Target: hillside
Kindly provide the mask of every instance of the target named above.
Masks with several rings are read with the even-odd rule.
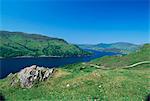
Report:
[[[89,54],[78,47],[78,46],[67,43],[65,40],[56,38],[53,38],[41,35],[35,34],[29,34],[20,32],[16,32],[0,31],[0,48],[1,52],[0,53],[0,57],[9,57],[26,56],[79,56]]]
[[[129,55],[121,56],[113,56],[111,57],[107,56],[93,60],[93,61],[90,62],[93,63],[94,63],[98,65],[102,65],[106,67],[110,67],[108,68],[113,67],[111,68],[116,67],[122,67],[133,64],[138,62],[145,61],[150,61],[150,44],[146,44],[141,48],[140,49],[140,50],[136,52],[128,54]]]
[[[12,75],[2,80],[0,80],[0,90],[5,98],[9,101],[16,100],[14,101],[19,101],[23,99],[26,100],[56,100],[67,101],[69,100],[74,101],[88,101],[86,100],[93,101],[93,100],[97,101],[101,100],[106,101],[145,101],[148,96],[150,87],[150,78],[149,80],[150,74],[150,63],[144,64],[140,64],[134,67],[130,68],[123,68],[125,67],[133,64],[139,62],[146,61],[150,61],[150,44],[145,44],[138,52],[123,56],[112,56],[100,58],[87,63],[82,63],[67,65],[61,68],[56,69],[52,77],[47,80],[35,85],[35,86],[29,89],[22,89],[19,85],[11,86],[10,86],[12,79],[13,78],[14,78],[16,74],[14,76]],[[100,66],[100,68],[96,67]]]
[[[121,53],[126,54],[133,52],[134,52],[140,48],[140,46],[138,45],[133,44],[125,42],[116,42],[118,43],[114,43],[108,44],[102,43],[94,45],[83,44],[77,45],[81,48],[86,49],[90,49],[102,51],[111,52],[117,52]]]

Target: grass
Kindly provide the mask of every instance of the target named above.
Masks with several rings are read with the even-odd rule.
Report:
[[[139,69],[135,69],[131,70],[125,69],[103,70],[99,69],[92,70],[89,72],[81,70],[76,73],[70,72],[70,70],[62,69],[58,69],[54,76],[46,81],[39,84],[30,89],[23,89],[17,86],[15,87],[10,87],[9,82],[11,78],[9,77],[5,79],[0,81],[0,90],[4,95],[8,101],[17,101],[32,100],[47,101],[50,99],[56,101],[63,100],[61,101],[66,101],[70,100],[74,101],[78,100],[79,101],[84,101],[97,99],[105,101],[135,101],[140,101],[144,100],[149,93],[150,86],[150,68],[146,68],[141,70]]]

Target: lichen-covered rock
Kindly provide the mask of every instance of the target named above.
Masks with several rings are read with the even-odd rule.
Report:
[[[22,88],[30,88],[35,84],[45,80],[49,77],[52,76],[53,72],[54,72],[54,68],[51,69],[37,66],[35,65],[31,65],[33,66],[27,67],[23,69],[17,74],[17,78],[19,83]],[[12,82],[13,86],[14,84],[14,79]]]

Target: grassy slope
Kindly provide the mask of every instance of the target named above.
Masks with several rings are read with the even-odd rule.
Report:
[[[10,87],[9,85],[11,78],[12,77],[7,77],[6,79],[0,80],[0,89],[6,98],[7,99],[11,101],[14,100],[20,101],[25,100],[39,100],[41,101],[50,99],[56,101],[62,100],[65,101],[71,100],[72,101],[85,101],[89,100],[98,99],[106,101],[143,101],[150,92],[149,90],[150,88],[150,64],[142,65],[129,69],[122,69],[120,66],[120,62],[115,61],[111,60],[117,58],[118,57],[105,57],[105,58],[94,60],[90,63],[97,64],[97,62],[99,62],[104,61],[106,66],[106,64],[112,68],[113,67],[118,67],[118,62],[120,68],[108,70],[105,70],[97,69],[88,65],[89,63],[83,64],[83,63],[68,65],[63,68],[59,68],[55,73],[53,78],[49,78],[49,80],[45,81],[30,89],[22,89],[17,86],[15,87]],[[135,62],[134,59],[141,61],[146,60],[150,60],[148,50],[150,49],[150,45],[145,45],[142,49],[142,50],[137,53],[134,53],[123,57],[119,57],[120,61],[123,59],[128,57],[128,58],[125,63],[125,65],[131,64]],[[115,63],[110,62],[108,61],[113,61]],[[68,83],[70,85],[67,87]]]
[[[74,45],[68,43],[62,39],[54,38],[49,37],[35,34],[28,34],[20,32],[14,32],[0,31],[0,48],[1,52],[0,53],[0,57],[8,57],[25,56],[72,56],[83,55],[88,54],[88,53],[82,50],[78,47]]]

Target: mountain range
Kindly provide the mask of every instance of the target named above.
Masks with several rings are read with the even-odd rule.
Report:
[[[133,52],[137,50],[141,47],[141,45],[131,44],[133,43],[121,42],[117,42],[115,43],[109,43],[111,44],[102,43],[93,45],[91,44],[78,44],[79,47],[83,49],[89,49],[102,51],[109,52],[114,52],[126,54]]]

